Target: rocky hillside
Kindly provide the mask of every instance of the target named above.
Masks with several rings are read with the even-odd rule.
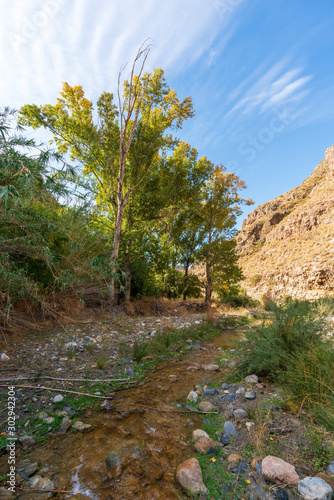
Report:
[[[264,294],[276,298],[286,295],[295,297],[312,299],[324,296],[334,295],[334,145],[326,150],[324,159],[300,186],[258,207],[243,221],[242,228],[237,236],[238,250],[245,277],[244,285],[250,295],[259,300]]]

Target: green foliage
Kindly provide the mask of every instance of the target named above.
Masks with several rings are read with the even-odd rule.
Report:
[[[334,430],[334,395],[332,375],[334,370],[334,351],[332,342],[325,339],[324,334],[326,326],[323,314],[319,315],[319,308],[323,313],[323,303],[310,303],[306,301],[300,302],[287,298],[281,306],[271,304],[271,310],[274,314],[273,320],[268,320],[258,327],[254,327],[245,334],[247,340],[241,347],[236,366],[234,376],[245,376],[252,373],[267,377],[274,381],[282,382],[290,398],[290,403],[293,409],[306,409],[311,416],[330,430]]]
[[[306,351],[320,345],[322,341],[321,337],[322,333],[323,323],[322,319],[314,315],[308,302],[300,302],[292,300],[281,306],[273,305],[272,310],[274,317],[273,321],[264,323],[260,326],[246,332],[245,336],[247,340],[238,359],[236,370],[239,375],[245,376],[251,373],[269,377],[273,380],[282,379],[286,371],[288,358],[291,356],[295,356],[302,351]]]
[[[244,289],[238,286],[234,286],[233,289],[229,287],[225,290],[221,290],[219,298],[224,303],[236,308],[241,307],[249,308],[256,307],[260,304],[258,302],[250,297]]]
[[[51,159],[60,161],[59,155],[53,156],[31,140],[26,140],[22,135],[22,131],[15,132],[11,123],[12,114],[5,109],[0,115],[0,188],[3,195],[0,200],[0,291],[0,313],[3,325],[10,321],[12,308],[18,300],[32,301],[45,312],[51,308],[53,293],[64,293],[75,286],[78,291],[86,282],[103,284],[108,271],[108,258],[110,250],[106,236],[98,229],[92,231],[89,226],[93,213],[83,206],[76,208],[62,205],[58,200],[60,195],[64,196],[66,192],[60,170],[51,175],[48,165]]]
[[[315,346],[308,350],[298,352],[293,356],[289,356],[286,369],[285,386],[290,395],[292,400],[303,408],[309,409],[316,420],[330,430],[334,431],[334,394],[333,381],[332,377],[334,372],[334,351],[332,342],[328,341]]]
[[[166,282],[166,290],[168,298],[178,298],[182,297],[185,293],[189,297],[198,298],[201,294],[201,283],[199,279],[196,275],[190,274],[186,276],[184,272],[177,270],[178,269],[169,268],[167,273]]]
[[[141,358],[145,357],[149,346],[148,342],[139,342],[136,340],[134,344],[133,349],[132,360],[137,363],[138,363],[143,359]]]

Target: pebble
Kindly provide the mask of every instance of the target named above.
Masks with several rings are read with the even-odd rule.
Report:
[[[187,397],[187,401],[188,400],[191,402],[196,403],[198,399],[198,394],[194,391],[190,391],[190,392]]]
[[[91,429],[93,427],[89,424],[84,424],[84,423],[80,421],[76,421],[75,424],[73,424],[72,428],[74,431],[85,432]]]
[[[203,455],[207,453],[210,448],[215,448],[215,442],[211,439],[208,437],[200,437],[196,442],[194,446],[194,449],[199,453]]]
[[[32,446],[36,444],[36,441],[33,436],[25,435],[26,436],[22,436],[19,438],[19,442],[25,447],[29,447]]]
[[[202,401],[198,406],[198,408],[200,411],[207,412],[215,411],[216,409],[211,403],[206,401]]]
[[[229,384],[225,383],[223,383],[221,387],[222,390],[228,390],[230,386]]]
[[[113,479],[120,476],[122,473],[122,463],[120,459],[117,454],[111,453],[110,453],[106,459],[106,466],[109,472],[110,478]]]
[[[1,353],[0,356],[0,360],[2,361],[6,361],[10,359],[5,353]]]
[[[51,490],[55,489],[55,484],[50,479],[46,478],[42,478],[42,477],[38,475],[35,475],[29,479],[28,480],[28,481],[24,484],[28,486],[28,488],[39,490]],[[47,496],[48,498],[53,496],[53,492],[49,492]]]
[[[32,462],[30,461],[26,460],[17,465],[16,470],[22,477],[24,479],[31,476],[37,471],[38,467],[38,462]]]
[[[71,427],[72,423],[68,416],[63,417],[63,418],[58,431],[58,434],[66,434],[70,427]]]
[[[257,384],[259,380],[258,381],[258,376],[254,374],[253,374],[251,375],[250,375],[246,377],[245,378],[245,382],[251,384]]]
[[[306,500],[331,500],[333,496],[333,490],[323,479],[316,477],[307,477],[298,482],[298,493]]]
[[[202,437],[209,438],[209,436],[204,430],[200,429],[195,429],[192,434],[192,440],[196,442],[197,441]]]
[[[64,399],[62,395],[58,394],[60,395],[56,395],[53,399],[52,401],[55,403],[57,403],[63,401],[63,399]]]
[[[224,429],[225,433],[229,435],[229,436],[238,434],[237,433],[237,431],[233,423],[229,421],[226,421],[224,424]]]
[[[245,398],[249,400],[253,400],[256,399],[256,393],[253,391],[249,391],[245,393]]]
[[[326,470],[326,473],[329,473],[334,475],[334,460],[332,460],[328,466]]]
[[[212,372],[214,371],[218,371],[220,367],[218,366],[220,365],[213,364],[209,364],[207,365],[203,365],[202,368],[206,371]]]
[[[277,500],[289,500],[289,495],[287,490],[283,489],[280,489],[276,491],[275,496]]]
[[[241,409],[237,409],[233,411],[234,418],[237,420],[241,420],[247,416],[247,412],[245,410]]]
[[[224,433],[221,437],[220,441],[221,441],[222,444],[226,446],[227,445],[230,443],[231,439],[229,435],[230,434]]]

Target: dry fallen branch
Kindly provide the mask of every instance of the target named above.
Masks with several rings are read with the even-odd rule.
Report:
[[[87,393],[79,392],[56,388],[51,388],[43,386],[39,386],[21,385],[15,385],[15,387],[20,388],[34,389],[39,390],[43,390],[57,392],[62,392],[74,394],[82,395],[94,398],[103,399],[114,399],[114,397],[111,397],[94,395]],[[12,386],[4,385],[0,384],[0,387],[7,388],[11,387]]]
[[[15,380],[32,380],[45,379],[59,381],[68,381],[73,382],[71,381],[88,382],[128,382],[131,380],[129,379],[83,379],[61,378],[57,378],[49,376],[39,376],[37,375],[33,377],[28,376],[30,377],[21,376],[20,374],[19,379],[16,377],[9,378],[7,379],[0,379],[0,382],[5,382]],[[133,381],[129,383],[135,383],[135,381]]]

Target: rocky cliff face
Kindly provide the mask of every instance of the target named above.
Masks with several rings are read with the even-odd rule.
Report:
[[[274,299],[286,295],[294,297],[311,299],[330,295],[334,296],[334,145],[327,149],[323,162],[317,166],[312,174],[298,187],[258,207],[244,220],[241,230],[237,236],[237,248],[240,255],[240,263],[245,275],[244,286],[250,295],[258,299],[265,295],[271,295]]]

